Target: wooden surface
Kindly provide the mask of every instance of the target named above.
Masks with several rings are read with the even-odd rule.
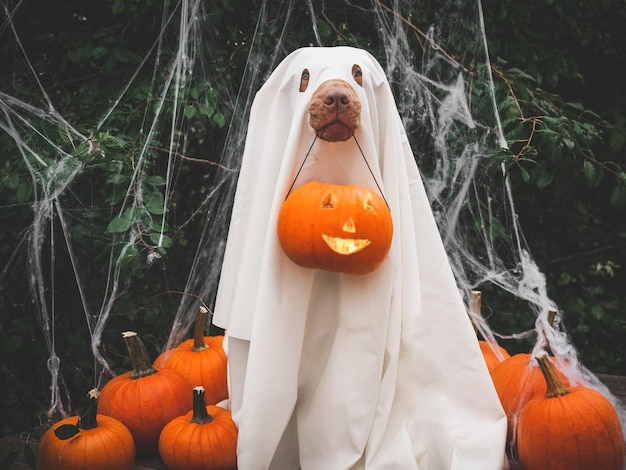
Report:
[[[620,398],[622,403],[626,406],[626,377],[622,376],[615,375],[601,374],[597,374],[598,379],[607,386],[612,393],[618,398]]]
[[[15,470],[36,469],[34,462],[38,446],[38,440],[32,436],[26,435],[20,436],[10,436],[0,439],[0,470]],[[626,377],[613,375],[597,374],[597,376],[622,403],[626,406]],[[152,469],[167,470],[162,461],[157,457],[152,458],[138,458],[136,463],[133,469],[140,470],[148,470]],[[513,460],[510,464],[510,470],[522,470]]]

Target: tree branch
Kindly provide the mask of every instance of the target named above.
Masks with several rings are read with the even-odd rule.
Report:
[[[625,248],[626,246],[626,242],[625,242],[599,247],[595,249],[576,253],[559,258],[553,259],[546,262],[548,264],[555,264],[568,261],[571,261],[578,258],[582,258],[611,250]]]
[[[172,151],[169,149],[157,146],[149,145],[148,147],[161,152],[169,154],[170,153],[176,157],[184,160],[193,162],[206,164],[218,167],[227,171],[238,171],[227,167],[217,162],[205,159],[189,157],[178,152]]]

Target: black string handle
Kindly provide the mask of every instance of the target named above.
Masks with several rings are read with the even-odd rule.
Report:
[[[362,150],[360,145],[357,140],[355,135],[353,133],[353,137],[356,144],[370,173],[377,187],[380,194],[388,208],[389,209],[390,209],[389,205],[386,199],[381,187],[374,174],[371,167],[366,159],[363,151]]]
[[[285,201],[293,189],[293,188],[299,175],[300,174],[307,159],[312,149],[315,142],[316,142],[318,135],[317,137],[317,133],[307,152],[299,168],[285,197]]]
[[[389,210],[390,208],[388,202],[385,196],[379,183],[376,178],[370,165],[367,160],[361,147],[357,140],[354,134],[352,136],[355,142],[372,177],[380,194]],[[290,194],[303,168],[306,161],[309,156],[312,149],[317,139],[317,135],[316,135],[307,152],[295,176],[285,197],[285,201]]]

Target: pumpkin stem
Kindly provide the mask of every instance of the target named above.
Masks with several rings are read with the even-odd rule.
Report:
[[[81,429],[93,429],[98,426],[97,419],[97,407],[100,391],[96,388],[89,390],[88,395],[89,401],[85,412],[79,417],[76,425],[67,423],[59,426],[54,429],[54,433],[59,440],[68,440],[79,434]]]
[[[209,347],[204,341],[204,327],[208,314],[208,310],[204,306],[200,306],[198,316],[195,324],[194,335],[194,342],[192,348],[192,352],[198,352],[208,348]]]
[[[481,305],[482,295],[481,291],[471,291],[470,308],[470,313],[474,315],[480,316],[481,312]],[[471,321],[474,328],[475,333],[478,333],[478,328],[475,321],[474,317],[470,315]]]
[[[550,309],[548,313],[548,322],[551,327],[554,327],[554,323],[556,318],[557,312],[556,310],[552,309]]]
[[[193,388],[193,414],[190,423],[201,424],[205,424],[209,423],[213,421],[213,417],[207,412],[205,401],[204,386],[198,386]]]
[[[78,427],[82,429],[92,429],[98,427],[97,418],[97,412],[98,400],[100,396],[100,391],[96,388],[92,388],[88,393],[88,397],[89,399],[86,411],[79,417]]]
[[[538,363],[547,385],[547,390],[545,396],[547,398],[552,398],[565,395],[569,393],[569,389],[565,386],[557,374],[546,353],[535,358]]]
[[[131,380],[137,379],[151,375],[158,371],[151,364],[148,353],[145,346],[136,332],[128,331],[122,333],[132,364],[133,370],[130,376]]]

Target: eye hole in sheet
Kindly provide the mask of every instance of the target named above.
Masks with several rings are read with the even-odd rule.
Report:
[[[299,91],[303,92],[307,89],[309,82],[310,75],[309,70],[305,68],[302,72],[301,77]]]
[[[363,86],[362,74],[362,70],[360,66],[358,64],[354,64],[352,68],[352,75],[354,79],[359,86]]]

